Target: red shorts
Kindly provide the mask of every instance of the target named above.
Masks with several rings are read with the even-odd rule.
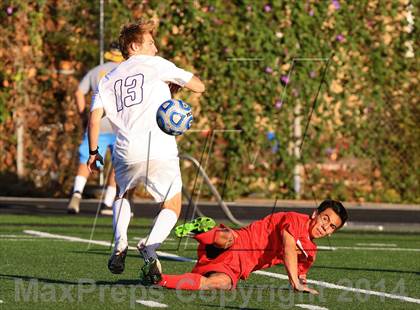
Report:
[[[240,259],[237,251],[233,250],[234,246],[226,250],[223,250],[217,257],[213,258],[207,258],[206,245],[200,243],[197,252],[198,260],[191,273],[197,273],[205,276],[211,273],[215,273],[215,272],[227,274],[230,278],[232,282],[232,289],[236,288],[237,283],[241,276],[241,268]]]

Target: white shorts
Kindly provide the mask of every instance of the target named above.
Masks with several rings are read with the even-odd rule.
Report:
[[[126,164],[118,161],[113,161],[116,182],[120,190],[119,193],[119,197],[122,198],[125,192],[137,186],[140,182],[144,184],[147,190],[154,198],[156,202],[161,202],[169,200],[182,191],[182,182],[178,157],[173,159],[157,160],[150,160],[147,166],[147,161],[130,164]]]

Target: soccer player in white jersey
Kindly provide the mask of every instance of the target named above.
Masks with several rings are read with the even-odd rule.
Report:
[[[85,96],[91,89],[93,93],[97,92],[99,81],[110,71],[119,65],[123,58],[116,42],[112,42],[109,50],[103,56],[108,61],[103,64],[95,67],[86,74],[81,81],[75,94],[76,101],[79,114],[84,120],[86,106]],[[86,132],[80,145],[79,150],[79,165],[74,183],[73,192],[67,208],[68,214],[75,214],[79,213],[80,203],[85,186],[90,173],[86,165],[89,155],[88,151],[89,147],[88,142],[87,132]],[[107,118],[102,118],[100,126],[100,132],[98,141],[100,148],[102,157],[104,157],[108,148],[112,151],[115,141],[115,135]],[[105,215],[112,215],[112,207],[116,194],[116,187],[114,173],[113,169],[108,177],[106,193],[100,208],[100,214]]]
[[[120,49],[125,60],[101,80],[97,93],[94,97],[89,122],[89,138],[90,156],[87,163],[90,169],[97,170],[96,162],[101,160],[98,150],[98,141],[99,123],[104,114],[108,117],[116,133],[116,140],[113,157],[117,186],[117,198],[113,206],[113,222],[115,238],[115,247],[108,263],[109,270],[113,273],[123,273],[128,244],[127,233],[131,211],[128,197],[139,182],[143,182],[147,190],[162,207],[146,240],[139,243],[138,248],[145,261],[145,265],[142,269],[143,273],[156,277],[156,283],[160,280],[160,265],[155,251],[167,237],[177,221],[181,210],[181,194],[182,184],[177,147],[175,137],[165,134],[156,124],[156,113],[160,105],[172,97],[167,83],[173,83],[197,93],[202,93],[205,89],[204,84],[191,73],[179,68],[169,61],[156,55],[158,51],[153,38],[155,26],[151,20],[126,25],[122,28],[119,39]]]

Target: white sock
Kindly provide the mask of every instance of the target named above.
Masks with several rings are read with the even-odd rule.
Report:
[[[168,236],[175,225],[178,219],[177,215],[173,210],[167,209],[163,209],[156,218],[154,225],[150,234],[145,244],[147,246],[157,244],[161,244]]]
[[[107,188],[103,202],[107,207],[111,207],[112,206],[115,199],[116,193],[116,187],[112,186],[108,186]]]
[[[79,191],[77,192],[83,193],[84,188],[87,181],[87,178],[78,175],[77,177],[76,175],[74,186],[73,192]]]
[[[127,233],[128,228],[131,217],[131,210],[129,200],[122,198],[115,200],[113,204],[113,225],[115,233],[115,245],[114,249],[117,251],[123,251],[128,244],[128,240]]]

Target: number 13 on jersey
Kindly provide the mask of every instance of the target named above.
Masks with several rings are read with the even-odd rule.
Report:
[[[124,81],[120,79],[115,82],[114,87],[116,103],[117,111],[119,112],[123,110],[124,106],[129,107],[135,105],[141,104],[143,100],[143,89],[144,77],[142,73],[125,78]]]

